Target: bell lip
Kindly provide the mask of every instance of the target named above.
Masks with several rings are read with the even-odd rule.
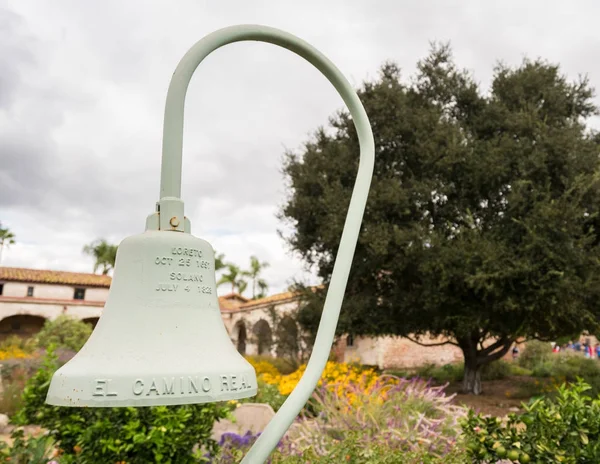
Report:
[[[60,395],[50,395],[49,391],[44,402],[52,406],[71,407],[75,408],[80,407],[102,408],[113,407],[138,407],[161,406],[170,406],[213,403],[248,398],[256,396],[258,389],[255,387],[242,391],[234,392],[232,391],[214,396],[209,395],[193,396],[183,396],[171,397],[162,395],[158,397],[136,398],[137,397],[125,398],[121,400],[107,399],[106,398],[95,400],[93,398],[81,399],[69,399]]]

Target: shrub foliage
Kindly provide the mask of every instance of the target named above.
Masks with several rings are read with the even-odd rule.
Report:
[[[30,379],[23,393],[23,407],[14,419],[18,425],[35,424],[46,428],[62,454],[60,462],[86,464],[125,462],[129,464],[146,464],[151,462],[181,464],[197,462],[203,451],[216,451],[217,443],[210,438],[214,422],[228,416],[229,408],[219,404],[179,406],[168,407],[164,406],[133,408],[77,408],[57,407],[44,404],[52,375],[57,367],[57,358],[50,349],[41,369]]]
[[[565,385],[560,386],[554,399],[540,398],[525,407],[525,413],[520,415],[511,414],[505,422],[500,418],[477,415],[471,411],[463,426],[464,433],[468,442],[468,450],[474,463],[487,463],[502,459],[524,463],[530,462],[571,464],[600,462],[600,398],[592,399],[587,393],[591,387],[581,380],[570,386]]]

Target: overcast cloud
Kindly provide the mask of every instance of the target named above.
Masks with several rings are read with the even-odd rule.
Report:
[[[73,0],[0,0],[0,220],[16,234],[18,243],[4,253],[2,265],[91,272],[93,261],[81,253],[82,246],[101,236],[116,243],[129,235],[141,232],[158,196],[163,107],[169,80],[179,60],[192,44],[215,29],[241,23],[258,23],[284,29],[310,42],[337,64],[355,86],[377,76],[378,67],[386,60],[396,61],[408,76],[433,40],[451,41],[458,65],[471,69],[483,86],[488,85],[496,61],[517,65],[525,56],[559,62],[570,77],[587,73],[593,86],[600,87],[600,30],[597,26],[600,4],[593,1],[420,1],[191,1],[107,0],[100,2]],[[284,290],[293,278],[311,278],[299,260],[290,255],[276,231],[282,227],[275,215],[285,198],[284,182],[280,173],[283,151],[300,148],[313,131],[344,104],[320,73],[294,55],[271,45],[246,42],[227,46],[208,58],[196,72],[187,97],[184,148],[183,197],[194,234],[206,239],[229,260],[246,267],[252,253],[272,264],[265,274],[273,292]]]

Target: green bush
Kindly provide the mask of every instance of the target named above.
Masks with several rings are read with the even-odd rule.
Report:
[[[503,360],[497,360],[483,366],[481,374],[483,380],[489,381],[490,380],[500,380],[505,378],[513,374],[511,363]]]
[[[33,353],[36,348],[35,338],[28,338],[20,337],[17,335],[13,334],[10,335],[1,342],[0,343],[0,351],[8,351],[15,348],[21,349],[24,353]]]
[[[47,348],[52,345],[58,348],[65,348],[76,352],[81,349],[91,334],[92,330],[91,326],[84,322],[65,315],[62,315],[51,321],[46,321],[36,338],[37,345],[42,348]]]
[[[16,428],[11,435],[12,446],[0,439],[0,457],[3,462],[9,462],[12,464],[48,464],[53,453],[53,441],[48,435],[34,436],[25,436],[23,429]]]
[[[527,368],[523,367],[516,363],[506,363],[509,364],[510,369],[510,373],[511,375],[520,376],[531,376],[533,372],[532,370]]]
[[[544,362],[536,366],[533,370],[532,376],[557,379],[561,382],[573,382],[581,377],[591,388],[589,392],[593,397],[600,393],[600,364],[597,360],[586,358],[580,353],[568,352],[555,353]]]
[[[553,355],[551,345],[547,342],[543,342],[535,340],[527,342],[523,351],[518,359],[518,364],[522,367],[532,370],[544,363],[550,360]]]
[[[216,451],[216,442],[210,438],[214,422],[229,416],[229,409],[221,404],[178,406],[170,407],[76,408],[48,406],[45,401],[51,377],[57,367],[57,357],[50,349],[42,367],[28,382],[23,393],[23,407],[12,421],[19,425],[36,424],[48,429],[51,437],[62,452],[61,462],[73,462],[79,464],[91,464],[125,462],[129,464],[144,464],[155,462],[183,464],[197,462],[202,451]]]
[[[579,380],[575,385],[558,387],[556,399],[540,398],[525,406],[525,413],[520,415],[511,414],[505,421],[500,418],[479,416],[470,410],[468,418],[463,422],[463,430],[472,462],[479,463],[488,463],[503,459],[525,463],[530,462],[571,464],[600,462],[600,399],[593,399],[588,396],[590,386]]]
[[[433,364],[430,364],[419,367],[415,372],[416,376],[425,379],[430,379],[437,383],[442,384],[459,381],[464,377],[464,364],[456,364],[448,364],[441,366],[437,366]]]
[[[419,377],[425,379],[429,379],[438,384],[457,382],[462,381],[464,374],[464,363],[454,363],[441,366],[431,364],[427,364],[419,367],[412,372],[405,370],[398,369],[392,370],[387,370],[383,373],[404,378]],[[481,373],[483,380],[499,380],[507,377],[511,375],[530,375],[532,372],[513,363],[502,360],[498,360],[484,366]]]

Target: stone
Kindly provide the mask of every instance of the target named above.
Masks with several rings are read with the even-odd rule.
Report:
[[[232,414],[236,421],[225,420],[221,420],[214,425],[212,433],[212,438],[218,441],[224,433],[235,433],[239,435],[243,435],[249,431],[254,435],[264,430],[266,426],[276,414],[270,405],[259,403],[245,403],[239,405]]]
[[[9,423],[9,417],[5,414],[0,414],[0,431],[2,431],[6,429],[8,427]]]

